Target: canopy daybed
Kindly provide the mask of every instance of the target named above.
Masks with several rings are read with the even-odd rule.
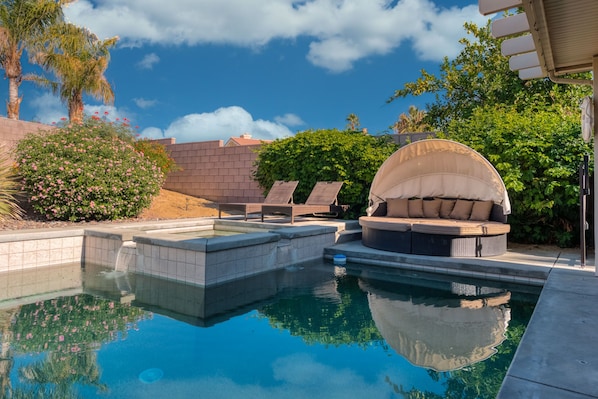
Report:
[[[453,141],[437,139],[431,139],[414,142],[398,150],[385,161],[379,169],[371,185],[367,215],[360,218],[363,245],[396,252],[446,256],[490,256],[504,254],[507,243],[506,236],[511,228],[506,222],[511,209],[507,191],[501,177],[489,161],[470,147]]]

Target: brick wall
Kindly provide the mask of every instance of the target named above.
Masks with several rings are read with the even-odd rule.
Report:
[[[214,141],[174,144],[165,143],[175,162],[184,170],[171,173],[167,178],[164,188],[170,190],[210,200],[216,202],[262,202],[264,198],[262,191],[258,185],[251,177],[254,162],[257,156],[254,152],[257,146],[253,145],[247,146],[224,147],[222,141]]]

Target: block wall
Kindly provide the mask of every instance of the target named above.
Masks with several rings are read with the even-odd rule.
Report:
[[[174,144],[167,144],[167,147],[176,163],[183,169],[170,174],[163,188],[192,196],[201,197],[216,202],[262,202],[264,198],[263,193],[258,184],[251,177],[254,162],[257,156],[255,152],[256,145],[245,146],[223,147],[223,141],[214,141]]]
[[[17,143],[29,133],[34,133],[40,130],[51,130],[55,128],[49,125],[33,122],[9,119],[4,117],[0,117],[0,145],[4,146],[4,148],[10,152],[14,149]]]
[[[178,165],[182,167],[181,171],[170,173],[164,186],[165,189],[207,199],[216,202],[262,202],[264,198],[262,190],[251,177],[254,162],[257,156],[254,151],[259,145],[224,147],[222,141],[213,141],[186,143],[177,144],[173,138],[156,140],[166,146]],[[0,117],[0,145],[4,145],[6,150],[12,151],[18,142],[29,133],[54,129],[52,126],[39,123],[16,120]]]

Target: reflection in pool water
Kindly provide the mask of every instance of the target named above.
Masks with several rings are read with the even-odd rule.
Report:
[[[401,273],[374,274],[371,269],[348,265],[346,274],[333,273],[333,265],[306,265],[211,288],[203,288],[128,274],[108,275],[97,269],[87,268],[84,278],[84,293],[8,308],[0,307],[0,384],[2,397],[163,398],[209,397],[214,398],[336,398],[399,398],[426,397],[494,398],[533,309],[537,292],[524,293],[517,287],[483,287],[468,281],[453,281]]]

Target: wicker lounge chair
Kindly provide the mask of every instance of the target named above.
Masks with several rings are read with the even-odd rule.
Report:
[[[292,203],[293,194],[298,184],[298,181],[291,181],[287,182],[283,181],[275,181],[263,203],[226,203],[218,204],[219,214],[220,219],[222,211],[238,211],[244,213],[245,221],[247,220],[249,214],[254,213],[262,213],[262,204],[277,204],[282,205]]]
[[[344,182],[317,182],[310,194],[308,198],[304,204],[296,204],[276,205],[264,204],[261,209],[262,213],[262,222],[265,214],[283,214],[291,217],[291,224],[293,224],[295,216],[304,215],[326,214],[337,213],[345,209],[346,207],[338,205],[337,196]]]

